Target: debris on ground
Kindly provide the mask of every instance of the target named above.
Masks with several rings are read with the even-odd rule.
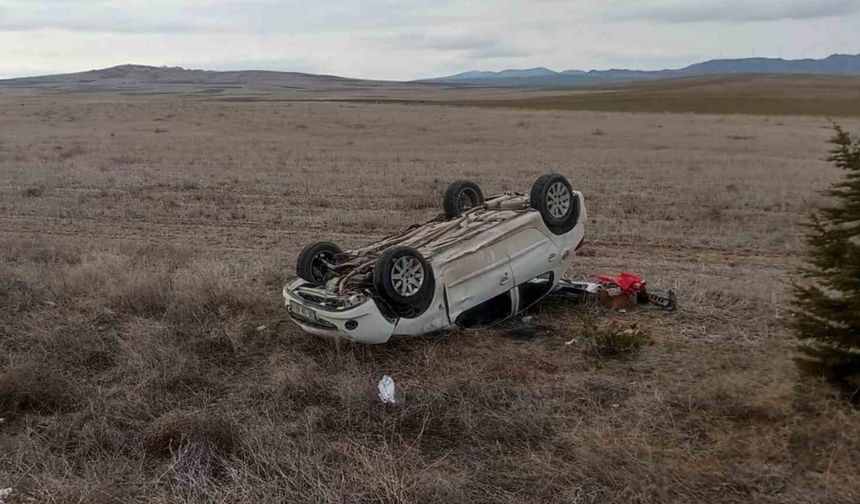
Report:
[[[647,293],[647,302],[660,307],[667,311],[673,311],[677,308],[676,295],[673,290],[669,290],[665,295],[656,293]]]
[[[613,276],[607,275],[599,275],[598,280],[600,287],[597,298],[601,305],[607,308],[615,310],[624,311],[635,306],[641,297],[645,295],[645,289],[646,281],[630,273],[623,272]]]
[[[520,318],[520,324],[508,330],[507,335],[512,339],[524,341],[532,340],[540,337],[544,337],[550,334],[551,328],[543,325],[535,324],[535,315],[527,315]]]
[[[553,291],[552,295],[564,297],[576,302],[583,304],[594,298],[600,288],[599,284],[594,283],[573,281],[566,279],[562,279],[558,287]]]
[[[396,393],[394,380],[389,375],[384,375],[378,384],[378,396],[381,401],[386,404],[396,404],[398,400]]]
[[[543,326],[530,323],[527,323],[516,327],[508,331],[508,336],[516,340],[525,340],[523,341],[531,340],[548,335],[550,328]]]
[[[555,293],[584,303],[595,298],[600,305],[606,308],[619,311],[623,313],[639,304],[652,304],[660,307],[668,311],[673,311],[676,307],[676,295],[671,289],[664,294],[649,292],[646,288],[646,281],[640,277],[623,271],[617,275],[598,275],[598,283],[564,281],[563,279]]]

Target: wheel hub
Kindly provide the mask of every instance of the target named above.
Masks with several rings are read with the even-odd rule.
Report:
[[[312,275],[320,284],[324,284],[328,279],[334,276],[334,263],[335,259],[333,254],[326,252],[322,252],[315,257],[311,264]]]
[[[405,256],[395,260],[391,273],[392,286],[397,294],[404,297],[409,297],[414,295],[419,291],[423,284],[425,276],[424,266],[415,257]]]
[[[569,190],[562,182],[555,182],[550,187],[547,193],[547,208],[550,214],[555,218],[561,218],[565,216],[570,209],[571,201],[571,195]]]
[[[465,188],[460,194],[458,198],[458,208],[461,213],[475,206],[476,201],[478,197],[470,190]]]

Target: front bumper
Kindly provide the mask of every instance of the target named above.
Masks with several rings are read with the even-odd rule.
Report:
[[[334,310],[303,298],[295,290],[309,283],[300,279],[284,287],[283,292],[286,307],[293,321],[307,333],[325,337],[346,339],[352,341],[371,344],[379,344],[387,342],[394,331],[395,323],[383,316],[373,300],[369,298],[362,304],[344,310]]]

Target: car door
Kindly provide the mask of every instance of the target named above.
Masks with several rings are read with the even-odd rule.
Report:
[[[512,288],[514,284],[513,274],[508,257],[506,244],[503,242],[488,246],[453,260],[447,265],[443,273],[450,321],[454,322],[461,313],[496,297]]]
[[[511,270],[514,278],[514,285],[518,285],[531,280],[553,270],[559,263],[561,259],[559,256],[560,252],[556,244],[542,232],[535,228],[527,228],[504,240],[509,258]]]

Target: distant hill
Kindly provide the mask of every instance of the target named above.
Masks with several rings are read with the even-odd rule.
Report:
[[[520,78],[532,78],[558,75],[557,73],[549,69],[542,67],[527,69],[513,69],[496,72],[482,71],[472,71],[450,76],[450,80],[475,79],[497,79]]]
[[[499,72],[471,71],[449,76],[422,80],[422,82],[475,85],[483,86],[542,87],[585,86],[707,75],[740,73],[749,74],[802,74],[825,75],[860,75],[860,55],[841,55],[835,54],[823,59],[810,59],[788,60],[777,58],[756,58],[712,60],[677,69],[650,71],[619,69],[583,71],[579,70],[566,70],[559,73],[543,67],[523,70],[510,69]]]
[[[364,91],[377,89],[412,88],[428,85],[417,83],[405,83],[352,79],[334,76],[303,73],[253,70],[247,71],[214,71],[187,69],[179,67],[157,67],[141,65],[126,64],[108,68],[73,73],[0,80],[0,92],[49,93],[113,92],[133,94],[195,93],[207,94],[236,93],[254,93],[293,90],[314,92],[327,91]]]

